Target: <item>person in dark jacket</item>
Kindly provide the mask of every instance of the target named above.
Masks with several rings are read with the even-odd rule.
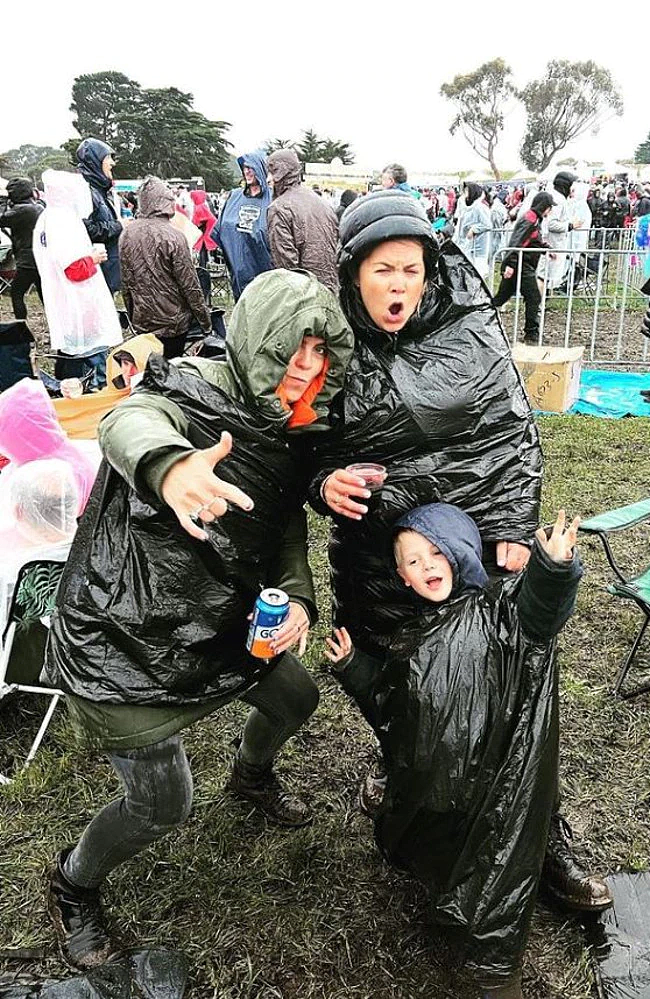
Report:
[[[509,252],[504,255],[501,265],[501,283],[493,300],[496,307],[501,308],[517,291],[519,264],[521,259],[521,275],[519,279],[519,288],[525,304],[524,342],[534,344],[538,343],[539,333],[539,311],[541,300],[541,294],[536,274],[539,254],[530,251],[547,249],[549,245],[541,238],[541,228],[542,220],[551,213],[554,198],[548,193],[542,192],[534,197],[529,210],[519,216],[512,233],[508,246]],[[518,248],[529,251],[521,254],[516,253]]]
[[[398,575],[412,594],[412,618],[395,636],[374,692],[378,707],[378,734],[386,763],[387,780],[382,804],[375,817],[375,834],[380,849],[391,863],[422,881],[430,891],[434,919],[459,928],[468,963],[486,999],[521,999],[521,965],[541,873],[557,785],[559,700],[554,638],[572,613],[582,571],[575,547],[579,517],[568,526],[561,510],[551,532],[538,529],[529,565],[522,575],[490,584],[482,562],[481,538],[474,522],[456,506],[435,502],[401,515],[394,529],[394,549]],[[335,669],[342,670],[352,652],[342,633],[340,642],[329,642]]]
[[[533,415],[489,292],[461,251],[451,241],[438,248],[426,214],[417,201],[400,192],[382,191],[357,200],[341,220],[339,268],[343,309],[355,333],[355,349],[347,373],[336,432],[317,449],[321,467],[310,488],[310,501],[317,511],[333,515],[330,555],[336,624],[347,626],[358,652],[341,681],[371,725],[377,724],[372,689],[395,630],[410,616],[411,603],[392,573],[391,531],[400,512],[440,499],[462,508],[477,523],[488,563],[496,571],[518,571],[526,565],[539,518],[542,457]],[[589,909],[599,906],[608,891],[604,883],[579,869],[555,816],[551,836],[554,867],[547,881],[575,907]],[[361,478],[345,468],[352,461],[379,462],[390,469],[378,506]]]
[[[289,269],[302,268],[311,272],[335,294],[338,290],[336,256],[338,233],[338,223],[333,209],[320,197],[301,184],[301,164],[295,151],[291,149],[281,149],[271,154],[268,161],[269,175],[273,184],[273,200],[267,212],[269,239],[272,259],[275,266]]]
[[[267,218],[267,213],[271,200],[271,192],[267,180],[268,166],[263,152],[258,150],[239,157],[237,161],[243,176],[244,187],[238,187],[231,191],[220,215],[215,233],[215,237],[223,252],[235,301],[239,298],[244,289],[258,274],[268,271],[274,267],[269,246]]]
[[[90,186],[93,204],[93,212],[84,222],[91,242],[104,244],[106,250],[107,258],[101,266],[108,287],[112,295],[120,289],[120,273],[118,249],[118,240],[123,228],[109,194],[113,186],[114,151],[106,143],[94,138],[86,138],[79,145],[76,152],[79,171]]]
[[[339,224],[344,211],[358,198],[358,192],[350,189],[347,189],[342,192],[339,204],[336,210],[336,214]]]
[[[61,852],[51,881],[49,907],[62,948],[72,964],[88,968],[106,960],[114,950],[100,908],[99,887],[112,870],[185,820],[192,804],[192,778],[180,735],[183,729],[237,697],[251,705],[228,787],[286,828],[305,825],[311,818],[309,807],[282,787],[272,768],[275,754],[316,709],[319,691],[300,661],[286,650],[296,644],[302,649],[317,608],[306,555],[305,450],[307,439],[329,429],[331,403],[341,388],[353,338],[334,297],[310,274],[275,270],[259,276],[243,293],[230,322],[227,360],[184,359],[171,364],[157,354],[150,358],[142,386],[101,421],[99,436],[105,458],[61,580],[52,621],[45,675],[67,694],[71,716],[84,741],[108,753],[125,792],[94,817],[75,846]],[[289,616],[272,640],[273,658],[257,659],[247,652],[248,615],[263,587],[282,588],[289,596]]]
[[[41,300],[43,301],[41,284],[32,249],[32,240],[34,227],[43,207],[35,202],[33,185],[30,179],[17,177],[9,180],[7,184],[8,205],[0,214],[0,227],[10,236],[16,265],[16,273],[11,285],[11,298],[14,315],[17,320],[26,320],[27,314],[24,296],[33,284]]]
[[[139,189],[139,215],[120,236],[119,251],[124,303],[134,328],[140,333],[154,333],[163,343],[165,358],[171,358],[182,355],[189,329],[197,325],[206,333],[211,330],[211,316],[203,296],[186,237],[170,224],[175,210],[175,195],[160,178],[147,177]]]

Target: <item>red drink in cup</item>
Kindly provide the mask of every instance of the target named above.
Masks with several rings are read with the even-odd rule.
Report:
[[[387,476],[387,471],[386,467],[380,464],[370,463],[358,463],[345,466],[347,471],[364,479],[366,487],[371,493],[379,492],[382,488]]]

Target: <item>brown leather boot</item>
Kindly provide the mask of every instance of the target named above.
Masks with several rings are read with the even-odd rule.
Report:
[[[274,771],[272,762],[262,766],[252,765],[242,761],[239,751],[234,760],[231,776],[226,786],[231,793],[250,801],[268,818],[279,825],[289,828],[298,828],[309,824],[313,818],[311,809],[283,786]]]
[[[602,879],[587,872],[579,863],[573,851],[573,835],[569,822],[557,811],[552,817],[540,886],[549,896],[571,910],[590,912],[599,912],[613,905],[613,900],[610,890]]]

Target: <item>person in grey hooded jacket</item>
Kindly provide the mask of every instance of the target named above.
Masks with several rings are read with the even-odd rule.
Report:
[[[338,278],[336,260],[338,225],[334,210],[317,195],[303,186],[301,182],[301,165],[297,155],[293,149],[280,149],[273,153],[268,159],[269,175],[272,180],[274,200],[268,210],[269,241],[274,266],[288,269],[305,269],[314,274],[318,280],[334,293],[338,293]]]
[[[203,296],[186,238],[170,222],[174,214],[175,198],[170,188],[159,178],[147,177],[140,188],[138,218],[129,225],[120,238],[119,247],[124,302],[131,321],[138,332],[155,334],[163,343],[165,358],[181,356],[190,327],[198,325],[205,333],[211,330],[211,317]]]

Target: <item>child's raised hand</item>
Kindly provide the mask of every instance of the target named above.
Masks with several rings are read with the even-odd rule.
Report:
[[[352,642],[350,636],[345,628],[334,628],[334,638],[327,636],[325,641],[329,648],[325,650],[326,657],[332,662],[337,663],[347,657],[352,651]]]
[[[567,527],[565,511],[561,509],[554,524],[550,537],[547,537],[545,529],[541,527],[536,533],[536,538],[552,560],[558,562],[572,560],[573,552],[577,539],[577,532],[581,521],[579,517],[575,517]]]

